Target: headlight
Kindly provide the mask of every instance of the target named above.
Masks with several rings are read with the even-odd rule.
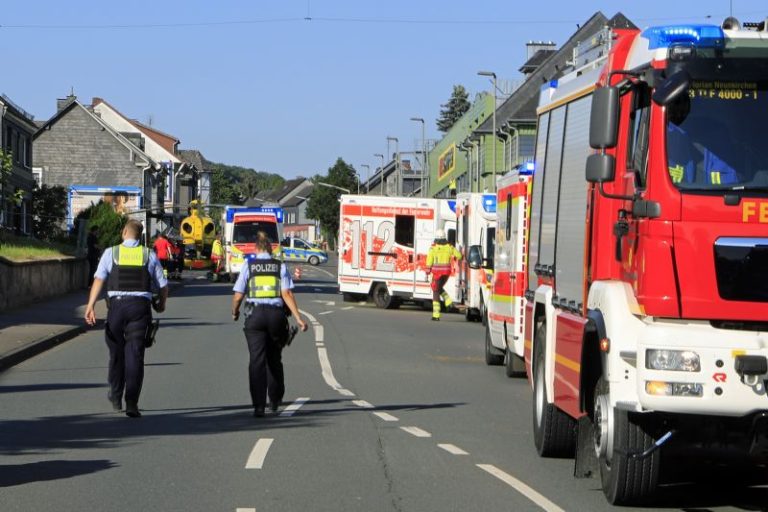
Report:
[[[673,371],[699,372],[701,368],[700,365],[700,358],[698,354],[692,351],[686,351],[659,349],[648,349],[646,352],[646,368],[654,370]]]
[[[670,396],[693,397],[701,397],[703,394],[703,388],[702,384],[698,383],[660,382],[662,381],[646,381],[646,393],[656,396]]]

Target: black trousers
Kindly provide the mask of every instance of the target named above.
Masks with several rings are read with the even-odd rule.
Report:
[[[143,381],[144,371],[144,363],[145,341],[152,318],[150,301],[140,297],[130,297],[126,298],[111,298],[106,323],[106,342],[109,349],[109,363],[108,380],[111,396],[115,398],[121,398],[124,392],[125,402],[138,403]]]
[[[254,408],[265,408],[267,395],[271,403],[280,403],[285,392],[284,375],[281,357],[282,346],[287,330],[287,317],[282,307],[270,307],[256,306],[245,321],[244,331],[250,355],[249,366],[249,384],[252,401]]]

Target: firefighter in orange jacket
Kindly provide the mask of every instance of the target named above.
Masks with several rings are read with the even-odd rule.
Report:
[[[444,287],[448,279],[452,273],[452,260],[461,260],[461,253],[448,242],[442,229],[437,229],[435,236],[435,240],[433,244],[430,248],[426,260],[426,270],[427,274],[432,274],[432,279],[431,288],[433,292],[433,304],[432,321],[440,321],[440,301],[442,297],[446,310],[452,306],[452,301],[449,295],[444,291]]]

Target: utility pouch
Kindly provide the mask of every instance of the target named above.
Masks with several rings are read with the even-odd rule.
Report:
[[[298,326],[287,323],[287,330],[284,337],[282,345],[283,348],[289,346],[298,332],[299,329]]]
[[[144,345],[146,349],[153,346],[155,342],[155,337],[157,332],[159,328],[160,320],[155,318],[148,327]]]
[[[244,316],[244,320],[250,317],[253,313],[254,309],[255,309],[253,303],[247,302],[246,302],[243,309]]]

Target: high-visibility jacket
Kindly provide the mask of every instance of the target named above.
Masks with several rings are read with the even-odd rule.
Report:
[[[273,258],[268,259],[255,259],[248,262],[249,277],[248,286],[248,298],[255,299],[260,299],[281,298],[281,262]]]
[[[150,252],[148,248],[143,246],[129,247],[122,245],[112,247],[112,260],[113,265],[107,279],[107,291],[133,292],[151,292],[151,281],[148,268]]]
[[[426,267],[434,276],[438,277],[442,275],[450,275],[452,272],[452,267],[451,265],[452,259],[461,260],[461,253],[446,241],[436,241],[430,248],[426,260]]]
[[[223,251],[223,247],[220,241],[218,239],[213,241],[211,252],[212,256],[219,258],[223,256],[224,252]]]

